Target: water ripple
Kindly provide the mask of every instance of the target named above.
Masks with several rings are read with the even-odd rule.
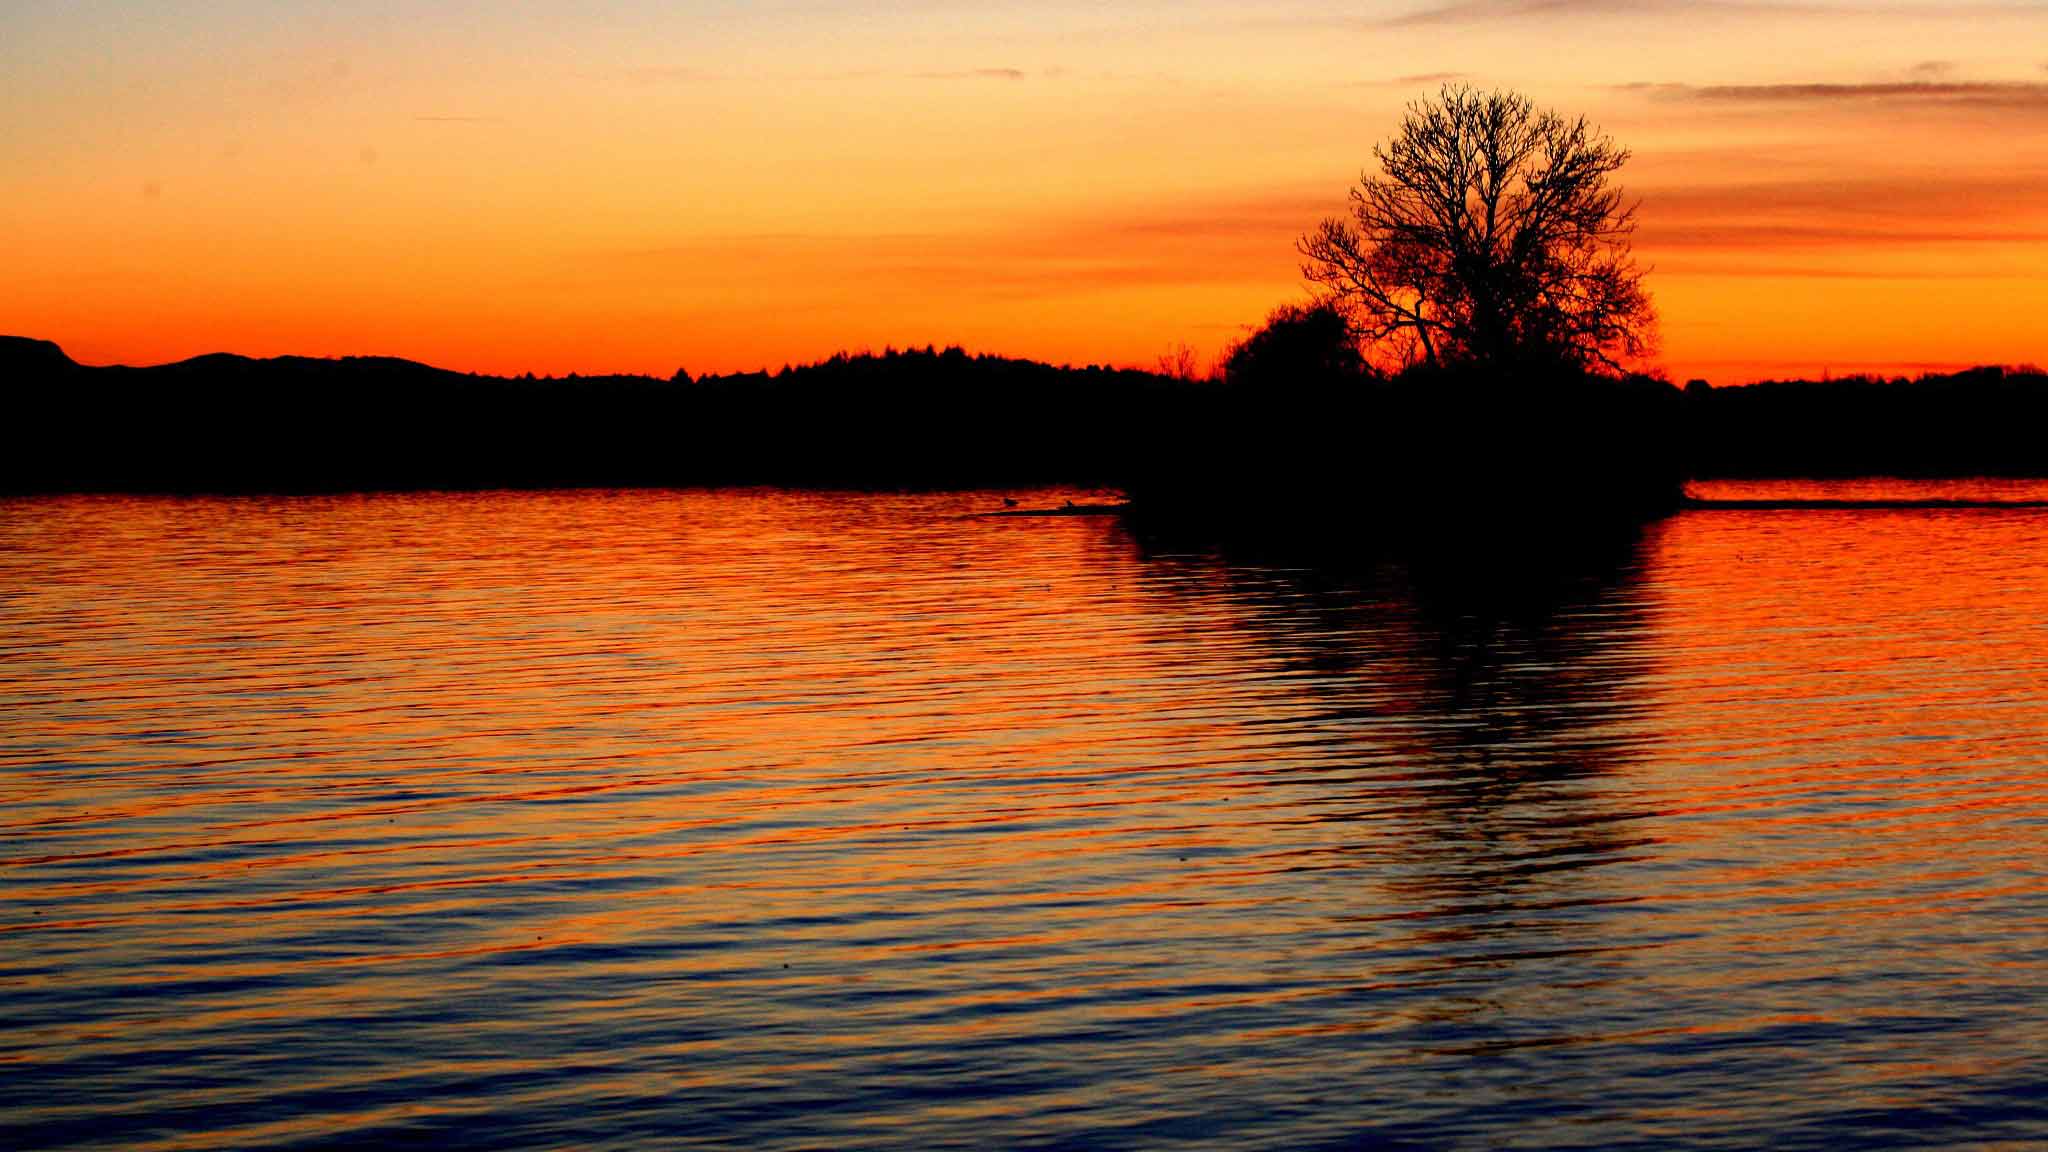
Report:
[[[969,519],[995,496],[716,492],[477,493],[282,499],[59,498],[0,502],[0,1145],[24,1147],[618,1146],[1417,1147],[1975,1147],[2048,1141],[2048,788],[2048,508],[1779,507],[1808,500],[2039,500],[2040,484],[1719,485],[1701,496],[1772,506],[1703,508],[1609,538],[1299,553],[1103,518]]]

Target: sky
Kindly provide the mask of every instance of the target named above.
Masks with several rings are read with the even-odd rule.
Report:
[[[8,0],[0,20],[0,332],[54,339],[84,363],[156,363],[208,352],[398,355],[477,372],[709,372],[781,366],[851,350],[936,343],[1062,362],[1147,365],[1181,342],[1210,358],[1278,305],[1306,299],[1292,242],[1343,201],[1407,105],[1449,81],[1522,90],[1541,105],[1589,117],[1635,154],[1620,180],[1641,202],[1637,248],[1663,320],[1656,365],[1679,380],[1890,372],[2048,360],[2048,1],[1306,0],[1259,4],[1185,0],[667,2],[648,0]]]

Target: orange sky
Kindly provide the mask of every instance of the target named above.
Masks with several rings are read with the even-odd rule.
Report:
[[[79,0],[0,10],[0,331],[53,338],[84,362],[155,362],[210,351],[392,354],[485,371],[724,371],[813,359],[841,349],[936,342],[1046,359],[1147,364],[1177,341],[1210,355],[1276,304],[1303,296],[1291,240],[1331,210],[1409,101],[1452,75],[1593,117],[1637,153],[1624,182],[1643,199],[1640,245],[1664,319],[1662,364],[1680,380],[2048,360],[2048,4],[1553,0],[1049,3],[1021,9],[987,0],[776,3],[213,0]]]

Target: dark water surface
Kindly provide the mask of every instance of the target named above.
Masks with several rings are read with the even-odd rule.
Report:
[[[254,499],[37,498],[0,505],[0,1147],[184,1148],[342,1145],[880,1147],[996,1146],[1465,1147],[2038,1146],[2048,1122],[2048,509],[1707,510],[1545,551],[1503,546],[1312,556],[1177,537],[1117,518],[960,519],[996,497],[637,492]],[[1722,497],[2042,496],[2044,485],[1720,485]]]

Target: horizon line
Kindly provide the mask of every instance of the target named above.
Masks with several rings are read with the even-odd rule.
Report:
[[[622,377],[669,380],[677,374],[628,370],[494,371],[448,367],[435,361],[387,352],[302,353],[282,352],[266,355],[218,349],[162,361],[89,363],[73,357],[60,340],[0,332],[0,340],[50,346],[69,363],[88,369],[146,370],[170,367],[219,356],[257,362],[293,359],[322,361],[371,360],[393,361],[457,375],[503,379],[552,379]],[[770,374],[827,364],[837,359],[880,358],[890,355],[914,353],[942,354],[956,350],[971,358],[991,358],[1071,371],[1125,371],[1164,375],[1158,365],[1096,361],[1053,360],[983,349],[979,351],[959,342],[927,341],[921,344],[846,347],[809,359],[785,359],[779,364],[687,374],[693,379]],[[1995,369],[2014,374],[2043,374],[2042,364],[2030,359],[2013,360],[1933,360],[1785,361],[1788,366],[1802,363],[1818,369],[1819,375],[1756,375],[1719,385],[1733,387],[1787,380],[1900,379]],[[1677,373],[1660,364],[1647,366],[1629,373],[1679,385],[1701,377],[1697,372]],[[1691,362],[1694,369],[1770,363],[1765,359],[1719,358]],[[686,362],[675,371],[687,372]]]

